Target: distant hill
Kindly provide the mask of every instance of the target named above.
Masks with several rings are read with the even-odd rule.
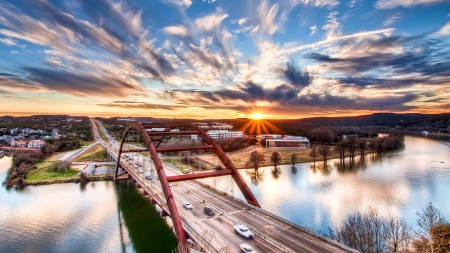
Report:
[[[329,125],[338,126],[394,126],[405,122],[414,121],[427,121],[440,115],[418,114],[406,114],[384,113],[374,113],[376,114],[358,116],[346,117],[320,117],[300,119],[296,120],[300,123],[314,125],[321,125],[325,126]],[[446,114],[447,118],[449,118],[450,114]]]

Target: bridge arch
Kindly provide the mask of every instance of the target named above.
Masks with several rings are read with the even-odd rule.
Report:
[[[126,169],[120,162],[122,153],[137,152],[148,152],[155,166],[169,210],[174,226],[175,233],[179,243],[186,243],[186,236],[182,224],[169,183],[173,182],[196,179],[219,176],[230,175],[237,185],[248,202],[255,206],[260,207],[258,202],[241,176],[231,161],[220,147],[214,142],[212,138],[208,135],[200,128],[192,124],[188,123],[148,124],[141,124],[137,122],[131,122],[125,127],[118,153],[115,175],[115,179],[118,177],[119,167]],[[166,176],[163,166],[157,153],[171,152],[188,151],[191,150],[212,150],[221,161],[226,169],[218,171],[193,174],[187,174],[172,176]],[[168,147],[160,148],[159,145],[165,137],[171,135],[196,135],[200,137],[205,145],[199,146],[177,147]],[[124,150],[124,144],[128,135],[131,131],[135,131],[140,134],[147,149],[132,149]],[[185,131],[174,132],[170,130],[176,128],[188,129]],[[165,129],[162,131],[158,131],[150,132],[146,130],[151,128],[155,129]],[[158,139],[151,139],[152,135],[153,137],[162,136]]]

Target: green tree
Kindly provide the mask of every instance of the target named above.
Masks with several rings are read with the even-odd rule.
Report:
[[[279,153],[277,152],[273,152],[271,156],[271,161],[274,165],[276,168],[277,166],[281,161],[281,157]]]

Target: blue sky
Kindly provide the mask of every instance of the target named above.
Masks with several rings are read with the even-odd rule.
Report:
[[[442,0],[377,0],[373,1],[353,0],[348,1],[330,0],[241,1],[201,0],[118,1],[112,0],[66,0],[62,1],[34,0],[0,1],[0,84],[1,114],[20,115],[44,113],[58,113],[99,116],[136,116],[206,118],[225,118],[246,117],[258,112],[269,118],[299,118],[315,116],[361,115],[375,112],[422,113],[441,113],[450,111],[450,2]]]

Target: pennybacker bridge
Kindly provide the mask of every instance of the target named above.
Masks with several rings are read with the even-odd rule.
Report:
[[[357,252],[346,246],[262,209],[247,185],[231,161],[216,143],[200,128],[192,124],[187,123],[165,124],[141,124],[137,122],[131,122],[126,126],[120,144],[112,137],[98,120],[92,119],[92,125],[95,140],[105,147],[110,158],[116,162],[115,180],[132,180],[150,199],[163,216],[169,216],[179,244],[184,245],[188,248],[193,245],[205,252],[246,252],[242,245],[250,246],[256,252]],[[221,170],[184,174],[177,170],[163,165],[160,159],[161,155],[183,152],[197,152],[206,151],[214,153],[223,165]],[[246,200],[244,201],[200,182],[197,179],[221,176],[231,176]],[[195,146],[169,147],[160,145],[166,137],[174,136],[191,136],[196,134],[201,140],[201,145]],[[241,227],[249,230],[242,233],[236,233],[235,229]],[[251,239],[243,236],[250,231],[253,235]]]

